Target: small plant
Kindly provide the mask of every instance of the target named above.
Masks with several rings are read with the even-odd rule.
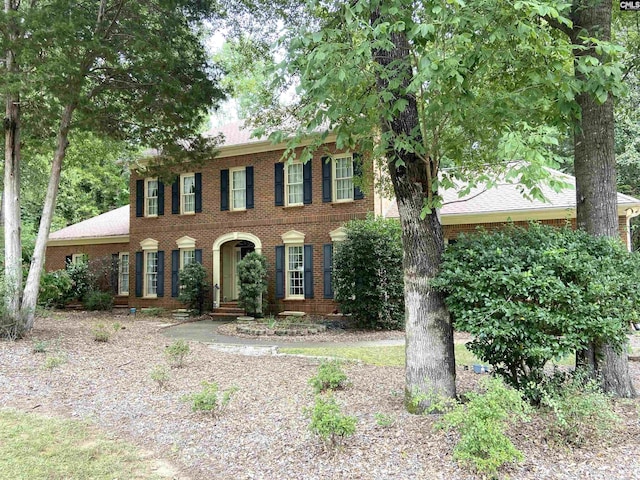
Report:
[[[190,346],[184,339],[180,339],[175,341],[165,349],[165,355],[168,361],[171,366],[176,368],[180,368],[184,366],[185,360],[187,356],[190,352]]]
[[[481,474],[492,476],[496,475],[500,467],[507,463],[522,460],[524,455],[516,449],[508,437],[504,433],[508,423],[517,419],[526,420],[530,407],[523,399],[521,393],[507,386],[499,379],[488,379],[483,382],[486,392],[481,394],[472,392],[467,396],[467,403],[459,405],[444,415],[438,426],[440,428],[455,428],[460,436],[459,440],[454,449],[454,458],[463,464],[471,467]]]
[[[109,341],[112,335],[112,331],[103,323],[98,323],[93,327],[92,331],[93,339],[97,342],[101,342],[105,343]]]
[[[160,365],[156,365],[152,370],[150,374],[150,378],[157,383],[159,389],[165,389],[166,385],[170,379],[170,373],[166,366]]]
[[[317,394],[313,409],[307,409],[305,413],[310,417],[310,430],[322,440],[327,445],[331,447],[335,447],[341,444],[345,438],[353,435],[356,431],[357,417],[342,414],[340,408],[332,394],[326,397]]]
[[[35,353],[46,353],[48,346],[48,342],[43,340],[35,340],[33,341],[32,352]]]
[[[549,433],[569,445],[581,446],[591,442],[598,442],[607,436],[611,431],[618,419],[612,408],[610,397],[603,393],[597,381],[589,377],[588,372],[579,370],[570,375],[557,372],[542,386],[541,405],[551,418]]]
[[[63,364],[66,363],[67,359],[65,353],[60,352],[54,355],[47,356],[44,363],[44,368],[51,371]]]
[[[334,390],[346,387],[348,383],[346,374],[342,369],[341,363],[336,360],[332,361],[325,361],[320,364],[317,374],[309,380],[309,384],[314,388],[315,393],[320,393],[329,390]]]
[[[117,332],[123,329],[123,325],[119,322],[114,322],[112,325],[114,332]]]
[[[387,428],[392,426],[395,422],[395,418],[393,415],[380,412],[376,412],[374,415],[375,420],[377,425],[383,428]]]
[[[151,307],[147,308],[144,308],[139,311],[143,315],[151,317],[156,317],[161,316],[165,313],[165,309],[161,307]]]
[[[112,294],[108,292],[94,291],[90,291],[83,300],[83,304],[86,309],[91,311],[95,311],[100,310],[100,311],[111,310],[113,307],[113,303],[114,299]]]
[[[204,412],[209,413],[215,417],[223,413],[226,409],[233,395],[237,392],[238,388],[234,386],[221,393],[217,383],[204,381],[202,384],[203,390],[184,397],[185,401],[191,402],[193,412]]]

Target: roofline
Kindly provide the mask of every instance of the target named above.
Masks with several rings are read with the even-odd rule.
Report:
[[[46,246],[63,246],[86,245],[111,244],[116,243],[129,243],[131,237],[127,234],[125,235],[120,235],[96,237],[79,237],[64,239],[49,239]]]
[[[564,206],[566,207],[542,208],[535,208],[523,210],[509,210],[471,213],[449,214],[442,214],[441,219],[442,225],[472,224],[475,223],[498,223],[508,221],[521,221],[540,220],[563,219],[572,219],[576,218],[576,209],[572,206]],[[618,216],[623,216],[627,218],[632,218],[640,215],[640,204],[619,204],[617,210]]]
[[[282,143],[274,144],[268,140],[263,140],[255,142],[249,142],[218,147],[217,152],[214,158],[225,158],[242,155],[263,153],[272,151],[283,150],[287,149],[287,143]],[[138,160],[138,164],[143,167],[147,167],[152,160],[157,157],[153,156],[148,156]],[[322,143],[325,144],[336,143],[337,135],[333,133],[329,133]],[[310,145],[313,141],[312,137],[307,137],[300,142],[298,146],[303,147]]]

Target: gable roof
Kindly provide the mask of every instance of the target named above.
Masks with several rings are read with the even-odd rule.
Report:
[[[457,196],[459,189],[454,188],[443,190],[443,205],[440,211],[442,223],[446,225],[465,223],[476,223],[492,221],[549,219],[554,218],[575,218],[576,199],[575,186],[575,177],[552,169],[548,169],[554,177],[567,183],[570,187],[557,192],[547,185],[541,185],[540,189],[547,201],[526,198],[522,195],[518,184],[499,182],[491,188],[481,185],[474,188],[466,195],[462,197]],[[617,193],[619,215],[634,216],[640,214],[640,200],[625,194]],[[396,202],[394,199],[382,216],[389,218],[398,218],[399,214]]]
[[[128,242],[129,236],[129,220],[130,214],[129,205],[127,205],[66,227],[54,232],[49,235],[48,245],[52,246],[55,245],[97,243],[113,243]]]

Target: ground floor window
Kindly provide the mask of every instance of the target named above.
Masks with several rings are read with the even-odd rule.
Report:
[[[129,252],[122,252],[119,254],[118,273],[118,295],[128,295],[129,289]]]
[[[287,258],[286,261],[287,298],[304,298],[304,258],[303,245],[295,245],[293,246],[287,246],[286,251]]]
[[[158,278],[158,251],[149,251],[145,253],[145,296],[149,297],[153,297],[157,296]]]

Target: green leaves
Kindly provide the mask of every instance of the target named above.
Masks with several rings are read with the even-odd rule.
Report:
[[[453,317],[457,329],[471,333],[475,339],[467,347],[483,361],[492,364],[495,370],[511,385],[524,391],[527,396],[536,395],[526,387],[543,379],[543,367],[547,362],[584,348],[591,343],[599,344],[610,343],[619,349],[625,341],[626,325],[640,313],[640,297],[634,287],[640,260],[636,255],[627,253],[619,242],[609,239],[592,237],[583,232],[532,224],[527,228],[511,226],[505,230],[492,233],[481,231],[474,235],[459,237],[458,241],[446,250],[442,270],[433,285],[447,294],[447,305]]]

